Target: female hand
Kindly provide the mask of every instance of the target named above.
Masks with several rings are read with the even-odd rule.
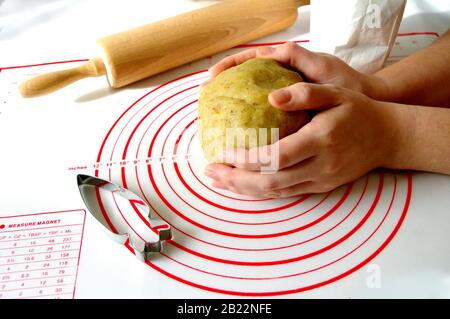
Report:
[[[247,50],[225,58],[209,69],[211,77],[215,76],[226,69],[240,64],[250,59],[258,57],[267,58],[271,58],[298,71],[306,81],[319,84],[330,84],[360,92],[371,97],[380,95],[379,91],[386,91],[386,86],[381,78],[371,75],[360,73],[349,66],[337,57],[327,54],[311,52],[292,42],[288,42],[275,48],[269,47],[265,47]]]
[[[234,167],[220,164],[211,164],[206,167],[205,174],[214,180],[213,186],[242,194],[272,198],[293,196],[301,194],[326,192],[358,178],[374,168],[384,165],[384,160],[389,157],[397,142],[394,138],[396,125],[388,110],[393,108],[388,104],[370,99],[362,94],[350,90],[329,85],[322,85],[306,83],[298,83],[290,87],[276,91],[270,95],[269,100],[273,106],[286,111],[307,110],[317,110],[322,111],[297,132],[284,138],[272,145],[248,150],[238,149],[224,151],[223,160]],[[260,170],[263,165],[267,165],[267,158],[258,157],[254,154],[268,154],[270,160],[279,162],[279,170],[269,174],[261,174]],[[261,162],[253,163],[236,159],[259,158]]]

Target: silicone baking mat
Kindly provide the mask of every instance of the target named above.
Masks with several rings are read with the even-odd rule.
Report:
[[[11,286],[11,271],[20,271],[14,268],[4,269],[7,264],[0,263],[0,297],[57,297],[126,296],[130,297],[289,296],[359,297],[392,294],[404,295],[429,293],[440,296],[448,294],[448,259],[437,253],[428,260],[434,271],[416,275],[425,268],[420,260],[412,261],[413,243],[422,237],[412,239],[427,212],[426,193],[416,191],[417,180],[427,179],[417,185],[418,189],[430,187],[448,179],[426,174],[417,178],[410,173],[377,170],[358,180],[326,194],[308,195],[286,199],[256,199],[213,188],[202,172],[206,163],[199,145],[197,133],[197,100],[200,86],[207,78],[206,68],[223,56],[250,47],[280,44],[283,40],[240,46],[223,54],[191,64],[140,83],[124,90],[112,91],[102,79],[88,79],[51,95],[31,100],[22,100],[17,93],[16,85],[29,76],[68,66],[76,66],[85,60],[53,62],[28,66],[5,67],[1,69],[0,132],[5,137],[0,146],[10,154],[2,165],[6,180],[10,181],[10,188],[1,192],[31,199],[20,206],[9,200],[2,209],[1,215],[18,215],[3,225],[25,223],[39,215],[22,214],[20,207],[32,213],[44,211],[50,207],[85,209],[76,187],[76,173],[90,174],[110,180],[133,191],[144,199],[158,215],[173,227],[174,237],[165,244],[164,250],[143,264],[108,239],[87,213],[85,240],[81,254],[78,280],[76,275],[78,258],[71,262],[62,278],[58,264],[51,264],[57,273],[46,281],[39,272],[29,273],[34,284],[30,286]],[[399,35],[391,59],[396,60],[432,43],[439,36],[431,32],[417,32]],[[70,247],[57,240],[49,246],[58,254],[65,254],[65,249],[71,249],[68,256],[75,258],[80,251],[83,230],[69,228],[81,227],[85,222],[76,221],[70,227],[66,222],[74,212],[60,212],[62,229],[77,232]],[[439,216],[428,225],[447,225],[450,217],[440,213],[449,204],[439,197],[439,207],[431,206]],[[28,258],[26,253],[2,246],[0,259]],[[442,231],[442,236],[430,242],[443,249],[449,234]],[[399,273],[411,275],[397,291],[391,287],[398,285]],[[427,288],[416,289],[417,278],[426,278]],[[46,258],[44,250],[36,251],[36,262]],[[3,228],[0,232],[0,241],[7,238],[9,229]],[[26,236],[41,229],[26,228],[23,232]],[[299,44],[308,45],[308,39],[294,38]],[[15,176],[31,180],[19,184]],[[408,274],[404,267],[414,270],[414,274]],[[29,243],[22,250],[32,249]],[[416,244],[425,246],[427,240]]]

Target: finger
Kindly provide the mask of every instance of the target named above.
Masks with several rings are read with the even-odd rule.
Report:
[[[231,167],[226,165],[218,164],[211,164],[206,167],[205,174],[206,175],[214,180],[213,184],[218,185],[222,188],[233,192],[245,195],[256,196],[262,196],[265,192],[261,188],[260,182],[258,180],[262,175],[258,173],[239,169]]]
[[[313,160],[300,163],[292,167],[273,174],[263,174],[231,167],[219,164],[214,164],[209,166],[208,170],[214,170],[214,176],[209,176],[214,179],[214,183],[233,191],[249,195],[255,195],[273,197],[267,194],[276,194],[280,190],[302,183],[310,181],[317,170],[317,166]]]
[[[307,194],[320,193],[315,183],[310,181],[306,182],[300,183],[299,184],[283,189],[272,192],[268,197],[277,198],[284,198]]]
[[[271,58],[283,64],[285,64],[295,68],[301,72],[307,74],[313,71],[316,67],[317,63],[321,62],[324,58],[323,56],[317,53],[308,50],[304,48],[293,42],[287,42],[275,48],[267,47],[260,48],[256,50],[257,57]]]
[[[260,171],[271,172],[280,170],[301,162],[316,155],[319,149],[319,145],[317,137],[314,131],[310,125],[306,124],[297,132],[281,139],[273,144],[250,149],[251,150],[239,149],[228,149],[224,151],[222,158],[224,162],[238,168],[253,171]]]
[[[286,111],[311,110],[321,110],[333,107],[342,102],[343,90],[332,85],[316,84],[301,82],[285,88],[274,91],[269,96],[269,101],[273,106]]]
[[[313,180],[315,176],[317,176],[320,171],[320,167],[314,157],[287,168],[272,174],[260,174],[261,177],[253,181],[258,184],[256,188],[261,191],[265,192],[271,192],[287,188],[296,185],[300,183],[307,182]]]
[[[254,49],[250,49],[241,52],[234,55],[229,56],[223,59],[209,69],[209,73],[211,78],[215,78],[218,74],[227,69],[238,65],[252,58],[256,57],[256,50]]]
[[[212,184],[213,187],[225,190],[227,190],[227,187],[222,183],[218,181],[213,180],[215,181]]]
[[[259,171],[263,165],[270,165],[271,158],[270,153],[271,151],[270,146],[266,145],[267,146],[255,147],[248,150],[242,148],[228,149],[224,150],[221,158],[223,162],[233,166],[237,168],[244,169],[250,171]]]

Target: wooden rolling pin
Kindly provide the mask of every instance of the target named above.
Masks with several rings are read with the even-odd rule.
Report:
[[[115,89],[181,65],[206,57],[233,47],[282,30],[292,25],[297,19],[297,8],[301,5],[309,4],[310,0],[226,0],[207,7],[103,38],[98,41],[102,54],[101,58],[93,58],[80,67],[40,75],[27,81],[20,85],[19,89],[23,97],[34,97],[50,93],[83,78],[100,76],[106,74],[110,85]]]

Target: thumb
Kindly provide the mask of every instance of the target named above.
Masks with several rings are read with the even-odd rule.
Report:
[[[269,101],[271,105],[285,111],[312,110],[319,110],[331,108],[341,103],[342,100],[343,90],[332,85],[316,84],[300,82],[291,86],[274,91],[269,96]]]

